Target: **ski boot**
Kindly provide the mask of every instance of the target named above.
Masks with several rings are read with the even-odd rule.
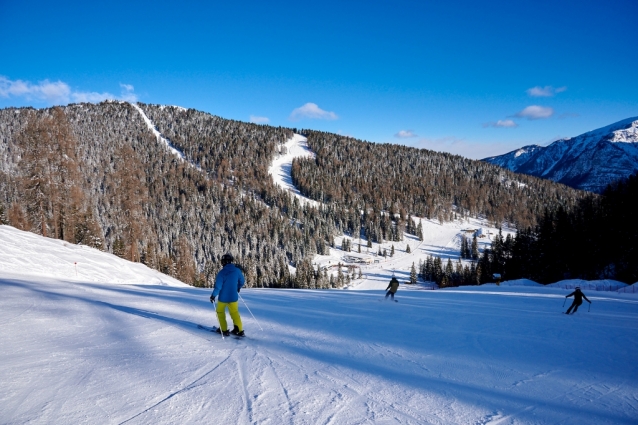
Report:
[[[218,327],[215,332],[219,334],[223,334],[224,337],[226,337],[230,336],[230,332],[227,330],[221,331],[220,327],[219,329]]]
[[[234,325],[234,327],[232,331],[230,332],[234,335],[240,337],[244,337],[245,335],[244,331],[242,330],[240,331],[237,325]]]

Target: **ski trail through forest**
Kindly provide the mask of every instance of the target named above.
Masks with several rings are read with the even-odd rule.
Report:
[[[293,194],[299,200],[302,205],[308,204],[314,207],[318,207],[320,203],[304,196],[300,192],[293,184],[291,173],[292,169],[292,163],[295,158],[309,157],[314,159],[314,154],[307,145],[307,138],[299,134],[294,134],[292,138],[285,142],[281,147],[285,152],[276,156],[269,168],[268,173],[272,176],[274,183]]]

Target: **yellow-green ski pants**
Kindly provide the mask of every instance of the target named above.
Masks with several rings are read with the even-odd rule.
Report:
[[[234,325],[235,325],[239,328],[239,332],[243,330],[243,326],[241,320],[238,309],[238,302],[225,303],[223,302],[218,302],[216,309],[220,325],[222,331],[228,330],[228,328],[225,311],[227,306]]]

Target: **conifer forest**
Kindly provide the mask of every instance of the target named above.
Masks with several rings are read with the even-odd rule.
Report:
[[[524,250],[541,250],[538,246],[522,248],[523,240],[541,240],[546,228],[564,220],[600,219],[602,212],[595,212],[612,195],[594,196],[550,181],[511,172],[494,165],[449,154],[388,144],[376,144],[328,133],[247,123],[222,118],[192,109],[109,101],[98,104],[83,103],[45,109],[11,108],[0,110],[0,222],[42,235],[95,247],[135,262],[141,262],[192,285],[209,286],[224,253],[230,250],[246,273],[248,286],[318,288],[336,287],[343,283],[313,269],[312,256],[326,253],[337,235],[344,234],[370,241],[401,241],[404,232],[417,235],[420,230],[414,217],[436,218],[442,222],[461,217],[483,217],[494,223],[522,229],[515,241],[506,240],[508,265],[499,256],[498,242],[485,260],[476,259],[484,274],[508,267],[507,274],[518,275],[532,267],[542,281],[550,279],[561,266],[547,261],[545,269],[519,261]],[[294,160],[291,178],[303,195],[319,202],[318,207],[303,203],[273,183],[267,169],[295,132],[305,135],[316,157]],[[169,145],[164,144],[148,126],[138,108],[142,110]],[[425,279],[436,267],[419,265],[418,274]],[[466,258],[478,255],[467,243]],[[614,264],[614,270],[625,274],[626,266]],[[594,274],[609,267],[596,265]],[[578,231],[579,238],[591,233]]]

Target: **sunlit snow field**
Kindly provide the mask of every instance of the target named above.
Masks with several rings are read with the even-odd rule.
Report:
[[[323,291],[244,289],[240,309],[248,337],[240,341],[199,330],[196,324],[216,325],[208,290],[191,288],[157,272],[98,251],[40,237],[0,225],[0,422],[5,424],[44,423],[172,424],[176,423],[277,424],[631,424],[638,418],[638,372],[634,356],[638,345],[638,295],[601,291],[584,291],[593,303],[589,312],[586,302],[575,315],[564,316],[564,297],[570,290],[532,286],[483,286],[430,291],[400,288],[396,303],[383,300],[383,290],[327,290]],[[258,321],[246,310],[246,303]]]

